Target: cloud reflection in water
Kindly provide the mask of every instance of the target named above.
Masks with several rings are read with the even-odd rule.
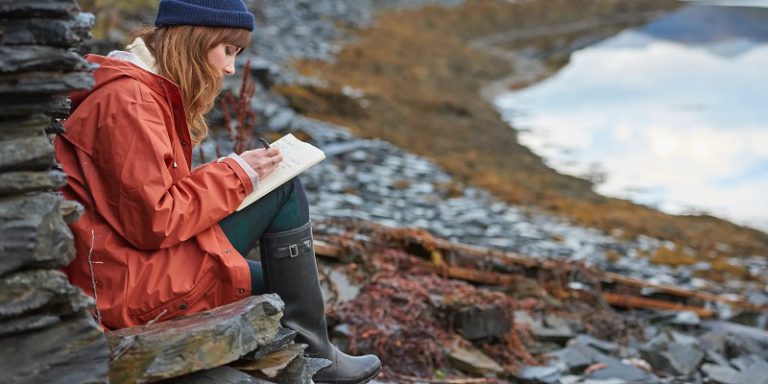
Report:
[[[596,187],[599,193],[628,198],[673,213],[704,211],[768,231],[768,109],[765,104],[768,100],[768,44],[737,38],[705,45],[687,45],[629,30],[599,44],[574,53],[569,64],[553,77],[529,88],[500,96],[496,101],[505,118],[515,126],[527,128],[520,135],[520,141],[545,158],[550,165],[564,173],[583,175],[597,164],[608,174],[607,180]]]

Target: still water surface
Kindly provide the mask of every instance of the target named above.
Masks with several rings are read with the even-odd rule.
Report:
[[[550,78],[526,89],[501,95],[495,101],[506,120],[519,129],[522,143],[544,157],[549,165],[565,173],[602,179],[595,189],[602,194],[626,198],[673,213],[709,213],[768,231],[768,8],[687,5],[640,28],[627,30],[600,43],[575,52],[568,65]]]

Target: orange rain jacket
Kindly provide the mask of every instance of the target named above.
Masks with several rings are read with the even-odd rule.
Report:
[[[66,198],[79,201],[85,208],[85,214],[70,226],[75,237],[76,259],[64,269],[72,282],[97,299],[97,305],[103,326],[114,329],[143,324],[156,319],[163,320],[220,306],[250,296],[250,273],[246,261],[230,243],[217,223],[235,210],[247,194],[253,190],[253,184],[244,170],[235,160],[228,158],[191,169],[192,147],[178,86],[127,61],[92,55],[86,58],[101,67],[94,73],[96,84],[92,91],[72,93],[73,114],[63,123],[67,132],[55,140],[57,159],[69,177],[63,192]]]

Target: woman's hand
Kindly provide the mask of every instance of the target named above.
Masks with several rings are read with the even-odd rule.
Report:
[[[257,172],[260,180],[262,180],[274,171],[283,159],[278,147],[272,147],[268,149],[264,149],[260,148],[243,152],[240,157]]]

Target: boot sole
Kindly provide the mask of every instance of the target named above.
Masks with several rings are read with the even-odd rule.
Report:
[[[376,370],[358,380],[338,381],[317,381],[313,379],[314,384],[362,384],[367,383],[372,380],[376,378],[382,370],[382,368],[380,365]]]

